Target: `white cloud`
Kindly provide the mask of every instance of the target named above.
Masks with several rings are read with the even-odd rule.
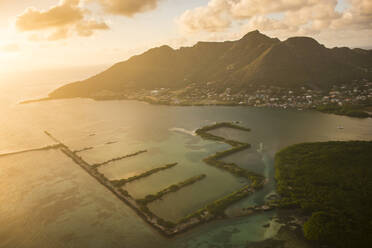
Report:
[[[290,35],[313,35],[332,30],[341,32],[347,30],[372,30],[372,0],[347,0],[350,6],[341,13],[335,10],[339,0],[210,0],[208,5],[185,11],[178,19],[181,30],[189,32],[211,32],[226,31],[235,24],[243,23],[243,30],[249,30],[258,29],[264,31],[272,31],[283,34]],[[273,18],[273,16],[281,16],[278,18]]]
[[[95,2],[99,4],[103,10],[103,14],[121,15],[131,17],[138,13],[140,13],[152,10],[156,8],[160,0],[60,0],[58,4],[46,10],[41,10],[31,7],[27,8],[24,12],[17,17],[15,25],[18,30],[22,32],[35,32],[30,36],[33,41],[47,40],[52,41],[65,39],[74,34],[85,37],[90,36],[97,30],[108,30],[109,28],[108,24],[105,21],[92,19],[92,13],[85,6],[85,2]]]
[[[16,20],[16,26],[18,30],[24,32],[31,31],[35,32],[30,36],[30,40],[35,41],[45,40],[52,41],[65,39],[74,34],[85,37],[93,35],[94,31],[99,30],[106,30],[110,27],[103,21],[98,21],[91,18],[89,20],[90,11],[80,6],[80,0],[61,0],[57,5],[53,6],[47,10],[38,10],[32,7],[25,10],[25,12],[18,16]],[[43,33],[38,34],[39,30]]]
[[[43,11],[38,10],[32,7],[25,10],[25,12],[18,16],[16,20],[16,26],[18,30],[23,31],[29,31],[45,29],[59,27],[74,24],[80,21],[84,18],[84,14],[82,9],[78,7],[79,1],[73,0],[64,0],[57,5],[52,7],[47,10]]]
[[[193,10],[188,10],[180,17],[178,21],[181,26],[187,31],[193,31],[204,30],[213,32],[223,30],[231,26],[231,17],[229,14],[230,2],[225,0],[211,0],[207,6],[200,7]]]
[[[104,9],[107,13],[109,13],[117,15],[123,15],[129,17],[131,17],[136,14],[152,10],[156,8],[158,3],[161,0],[93,0],[98,2]]]
[[[0,51],[8,52],[11,53],[18,52],[20,49],[19,45],[16,43],[10,43],[8,44],[0,45]]]

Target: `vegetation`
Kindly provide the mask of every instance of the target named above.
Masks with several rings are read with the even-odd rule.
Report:
[[[94,147],[87,147],[85,148],[81,148],[83,149],[73,151],[74,153],[78,153],[90,150],[94,149]]]
[[[228,128],[232,128],[245,131],[251,131],[251,129],[241,126],[238,125],[231,122],[220,122],[212,125],[208,125],[196,130],[196,132],[198,135],[202,135],[212,130],[224,127]]]
[[[205,126],[201,128],[196,130],[195,133],[205,139],[223,142],[231,145],[232,146],[240,146],[246,144],[238,141],[230,140],[229,140],[219,136],[214,135],[209,133],[209,131],[220,128],[224,127],[236,129],[246,131],[250,131],[250,129],[245,127],[240,126],[230,122],[220,122],[222,123],[218,123],[211,125]]]
[[[135,153],[123,156],[111,159],[102,163],[96,164],[95,164],[90,165],[94,168],[96,168],[110,163],[116,161],[131,157],[136,156],[143,153],[147,152],[147,150],[140,150],[142,151],[135,152]]]
[[[230,122],[222,122],[211,125],[206,126],[196,130],[196,134],[200,136],[205,139],[219,141],[224,142],[233,146],[232,148],[224,151],[215,153],[215,154],[203,159],[204,162],[212,166],[228,171],[233,174],[240,177],[244,177],[250,180],[253,186],[257,189],[261,188],[263,185],[264,177],[253,172],[251,172],[240,167],[234,163],[227,163],[220,160],[225,157],[233,154],[240,151],[250,148],[252,146],[249,144],[233,140],[229,140],[219,136],[214,135],[209,133],[209,131],[220,128],[225,127],[232,128],[245,131],[251,131],[249,128],[243,127]]]
[[[262,188],[264,184],[264,177],[255,173],[246,170],[233,163],[226,163],[220,160],[222,158],[237,152],[250,148],[250,144],[232,140],[230,140],[208,133],[210,131],[219,128],[225,127],[237,129],[245,131],[250,131],[249,128],[242,127],[233,123],[226,122],[222,122],[200,128],[195,133],[205,139],[214,140],[224,142],[233,146],[232,148],[222,152],[218,152],[204,159],[207,164],[226,170],[235,175],[240,177],[244,177],[250,180],[251,184],[243,187],[237,191],[230,194],[209,204],[193,213],[181,219],[177,224],[165,221],[159,217],[154,215],[147,207],[147,204],[160,198],[169,193],[174,192],[186,186],[194,183],[205,178],[205,174],[190,178],[180,183],[170,186],[154,195],[149,195],[142,199],[138,199],[137,203],[141,206],[141,210],[149,216],[157,219],[157,223],[166,228],[173,228],[179,225],[195,223],[202,223],[217,217],[224,217],[226,208],[232,204],[244,198],[258,189]],[[131,178],[112,182],[115,184],[113,185],[121,186],[128,182]]]
[[[70,158],[83,169],[86,171],[100,183],[103,185],[114,194],[121,200],[127,204],[137,212],[139,216],[152,225],[160,230],[163,234],[168,235],[174,234],[171,229],[177,226],[173,223],[165,220],[155,215],[148,209],[146,205],[140,204],[136,204],[132,201],[133,199],[127,191],[122,188],[123,184],[124,183],[148,176],[159,171],[174,167],[178,163],[169,164],[163,167],[156,168],[137,176],[122,180],[111,181],[106,178],[104,174],[100,173],[97,168],[87,163],[75,152],[70,150],[67,146],[60,142],[59,144],[42,148],[43,149],[55,149],[60,148],[63,153]],[[44,131],[48,136],[54,140],[58,140],[49,133],[50,132]],[[141,151],[136,153],[140,153],[145,151]]]
[[[252,146],[249,144],[242,143],[242,145],[238,146],[232,148],[221,152],[217,152],[213,155],[205,159],[213,159],[218,160],[216,159],[221,159],[228,156],[238,152],[241,151],[248,149]]]
[[[240,167],[234,163],[227,163],[217,159],[214,155],[204,159],[204,163],[205,162],[210,165],[227,171],[239,177],[243,177],[249,179],[251,182],[252,186],[253,186],[257,189],[262,188],[264,179],[264,176],[255,173],[247,170]]]
[[[225,140],[224,138],[219,137],[221,141],[232,144],[233,148],[215,154],[205,159],[206,163],[226,170],[238,176],[242,176],[251,179],[251,184],[244,187],[237,191],[230,194],[207,205],[203,208],[175,223],[165,220],[151,212],[147,206],[147,204],[155,200],[160,199],[166,194],[180,190],[182,188],[204,179],[206,176],[204,174],[192,177],[179,183],[169,186],[153,195],[149,195],[142,199],[134,200],[127,191],[122,188],[126,183],[146,177],[163,170],[169,169],[177,165],[177,163],[168,164],[162,167],[158,167],[138,175],[125,179],[111,181],[98,171],[98,166],[112,162],[123,158],[137,155],[147,151],[141,151],[121,157],[112,159],[101,164],[89,165],[77,154],[79,151],[73,152],[66,146],[61,143],[57,145],[65,154],[71,158],[91,175],[123,201],[133,208],[144,220],[160,230],[163,234],[172,235],[185,230],[199,224],[220,216],[224,216],[225,209],[233,203],[239,201],[259,188],[263,186],[263,177],[243,169],[234,164],[227,164],[218,160],[224,157],[239,151],[250,148],[250,145],[242,142]],[[230,127],[246,131],[250,129],[241,127],[231,123],[219,123],[212,126],[201,128],[197,133],[202,136],[207,137],[207,131],[215,128],[226,127]],[[50,133],[46,132],[47,135],[56,140]],[[87,147],[85,150],[91,149]]]
[[[279,203],[283,207],[298,207],[302,209],[304,214],[310,217],[303,227],[305,237],[311,240],[327,243],[335,247],[369,247],[372,242],[372,219],[372,163],[372,141],[351,141],[345,142],[305,143],[292,146],[277,153],[275,160],[277,187],[278,192],[282,197]]]
[[[253,191],[250,186],[245,186],[237,191],[230,194],[222,198],[217,200],[210,204],[209,204],[205,207],[208,212],[216,216],[222,216],[226,215],[224,213],[225,209],[233,203],[234,203],[244,198],[253,192]]]
[[[187,222],[191,219],[196,218],[200,220],[200,221],[204,221],[217,217],[224,217],[226,208],[232,204],[244,198],[250,194],[254,192],[254,191],[251,186],[250,187],[249,185],[242,188],[237,191],[230,194],[211,203],[189,215],[183,218],[179,221],[179,223],[183,223]]]
[[[308,85],[318,88],[326,88],[329,84],[362,79],[372,79],[372,72],[367,69],[372,67],[371,56],[371,51],[359,49],[337,48],[329,49],[323,46],[313,39],[305,37],[295,37],[282,41],[266,36],[256,31],[247,34],[239,40],[226,42],[198,42],[195,46],[176,50],[168,46],[163,46],[151,49],[144,53],[114,65],[105,71],[86,80],[72,83],[64,86],[50,93],[50,98],[86,97],[105,98],[103,91],[110,91],[118,94],[112,98],[120,98],[120,94],[129,90],[164,88],[178,89],[187,87],[192,82],[200,84],[206,82],[215,82],[217,87],[223,90],[230,86],[236,89],[249,89],[251,85],[263,84],[277,86],[289,86],[294,87]]]
[[[116,187],[121,187],[125,185],[125,184],[142,178],[147,177],[160,171],[164,170],[169,169],[177,165],[179,163],[171,163],[173,164],[168,164],[162,167],[155,168],[138,175],[124,179],[110,181]]]
[[[158,224],[164,228],[166,229],[170,229],[175,227],[176,225],[175,223],[168,221],[167,221],[156,215],[152,213],[146,205],[141,204],[140,207],[141,212],[152,219],[155,219],[157,224]]]
[[[243,187],[237,191],[230,194],[209,204],[193,213],[180,220],[180,223],[184,223],[196,218],[200,221],[205,221],[220,216],[224,216],[224,213],[227,207],[236,202],[244,198],[258,189],[262,188],[264,184],[264,176],[262,176],[244,169],[233,163],[227,163],[220,160],[222,158],[243,150],[250,148],[250,144],[232,140],[228,140],[222,137],[216,136],[207,132],[222,127],[227,127],[246,131],[250,131],[250,129],[245,127],[240,126],[233,123],[223,122],[221,123],[217,123],[213,125],[206,126],[197,130],[195,133],[205,139],[221,141],[229,144],[233,146],[232,148],[221,152],[218,152],[204,159],[203,161],[210,165],[227,171],[237,176],[246,178],[250,180],[251,184]]]
[[[138,198],[137,203],[144,205],[145,205],[151,202],[162,198],[163,196],[172,192],[175,192],[179,190],[184,187],[191,185],[205,178],[207,176],[204,174],[196,176],[187,179],[177,184],[174,184],[158,192],[154,195],[151,194],[146,196],[144,199],[139,199]]]
[[[331,113],[339,115],[343,115],[352,117],[363,118],[367,118],[372,116],[362,109],[366,106],[356,105],[350,105],[340,106],[336,104],[331,104],[329,105],[324,105],[317,107],[317,110],[326,113]]]

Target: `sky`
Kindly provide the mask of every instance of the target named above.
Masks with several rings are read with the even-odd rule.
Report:
[[[211,41],[236,40],[246,33],[257,29],[267,35],[283,40],[292,36],[310,36],[329,47],[341,46],[358,47],[372,47],[372,0],[0,0],[0,73],[15,73],[49,68],[84,67],[113,64],[145,51],[150,48],[166,44],[176,48],[183,46],[191,46],[200,40]]]

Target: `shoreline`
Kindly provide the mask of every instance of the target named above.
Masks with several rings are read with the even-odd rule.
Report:
[[[26,100],[19,102],[19,104],[27,104],[48,101],[68,99],[77,99],[75,98],[90,99],[96,101],[116,101],[114,100],[121,101],[136,101],[153,105],[167,106],[178,107],[190,107],[194,106],[205,107],[210,106],[233,107],[243,107],[266,108],[279,109],[283,110],[290,109],[302,111],[303,110],[310,110],[325,114],[331,114],[341,116],[345,116],[353,118],[364,119],[372,118],[372,115],[362,110],[366,115],[361,115],[349,114],[336,111],[326,111],[319,108],[321,106],[313,107],[296,107],[288,106],[290,107],[273,106],[259,105],[243,104],[235,102],[211,102],[207,103],[197,102],[186,102],[175,104],[177,103],[161,102],[157,102],[146,99],[129,98],[113,97],[98,98],[90,97],[81,97],[77,96],[75,97],[57,98],[47,97],[38,99],[34,99]]]

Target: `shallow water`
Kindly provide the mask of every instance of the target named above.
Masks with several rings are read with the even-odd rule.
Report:
[[[46,151],[20,154],[0,158],[0,185],[1,189],[0,198],[0,247],[109,247],[150,247],[154,244],[161,245],[164,240],[151,227],[147,225],[126,206],[105,188],[97,184],[96,180],[78,167],[67,157],[58,150]]]
[[[237,121],[253,130],[249,133],[231,129],[220,129],[212,132],[225,137],[244,141],[253,145],[251,149],[235,154],[224,159],[265,175],[270,180],[265,189],[231,206],[229,212],[233,213],[244,207],[262,203],[265,196],[274,190],[275,184],[273,177],[273,159],[275,152],[290,144],[309,141],[344,140],[361,139],[368,140],[372,139],[372,119],[357,119],[308,111],[264,109],[245,107],[180,107],[158,106],[132,101],[114,101],[98,102],[87,99],[77,99],[43,102],[25,105],[16,104],[21,98],[32,97],[36,87],[16,89],[2,85],[0,89],[0,105],[2,112],[0,135],[0,153],[15,151],[45,146],[54,143],[42,132],[46,129],[74,150],[94,147],[78,154],[91,163],[97,163],[145,149],[147,153],[108,164],[99,169],[108,177],[114,179],[126,178],[168,163],[179,162],[176,167],[126,185],[127,190],[138,199],[195,175],[205,173],[207,178],[149,205],[152,210],[164,218],[175,220],[207,203],[239,188],[247,182],[205,164],[201,160],[207,155],[229,148],[226,144],[203,140],[191,133],[201,126],[221,121]],[[274,222],[268,229],[261,226],[270,222],[275,213],[271,212],[249,217],[217,221],[203,225],[170,240],[163,237],[140,219],[135,213],[66,157],[58,151],[43,151],[0,157],[0,247],[176,247],[188,248],[199,247],[244,247],[247,242],[262,240],[275,234]],[[39,89],[34,94],[38,96],[44,91]],[[341,124],[345,129],[337,129]]]

